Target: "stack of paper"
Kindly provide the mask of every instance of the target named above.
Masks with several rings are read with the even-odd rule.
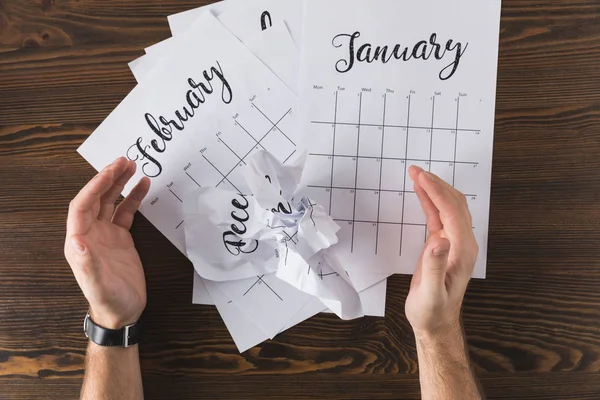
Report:
[[[128,64],[138,84],[78,150],[98,170],[123,154],[138,163],[138,173],[124,191],[127,195],[136,179],[145,175],[152,179],[151,191],[139,210],[195,264],[193,303],[215,304],[241,353],[328,308],[344,319],[364,315],[385,316],[386,278],[395,273],[412,273],[426,238],[425,218],[406,172],[412,163],[437,174],[467,195],[481,252],[474,277],[485,278],[500,0],[420,1],[374,0],[228,0],[167,17],[173,37],[146,49],[146,54]]]

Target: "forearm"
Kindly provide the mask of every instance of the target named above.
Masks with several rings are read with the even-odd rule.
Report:
[[[467,348],[462,328],[458,325],[444,334],[431,335],[427,334],[416,334],[416,338],[422,400],[478,400],[482,399],[476,379],[471,369]]]
[[[87,349],[86,370],[80,399],[87,400],[110,400],[114,399],[125,400],[143,400],[143,392],[139,359],[138,345],[127,348],[113,347],[102,347],[90,342]]]

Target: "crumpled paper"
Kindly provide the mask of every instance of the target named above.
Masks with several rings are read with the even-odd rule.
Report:
[[[237,280],[274,273],[279,278],[300,290],[317,297],[342,319],[351,319],[364,316],[359,296],[346,271],[334,256],[327,250],[338,242],[337,233],[340,228],[327,213],[323,207],[315,203],[310,198],[298,196],[305,157],[301,157],[293,164],[284,165],[268,152],[260,151],[253,156],[243,170],[246,183],[245,193],[211,187],[199,188],[186,194],[184,203],[185,231],[187,254],[199,275],[206,279],[217,281]]]

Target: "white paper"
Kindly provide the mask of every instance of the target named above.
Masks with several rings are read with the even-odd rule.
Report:
[[[238,0],[228,0],[228,1],[190,10],[169,16],[168,23],[174,37],[185,34],[198,17],[208,10],[220,19],[222,23],[230,29],[234,35],[242,41],[259,33],[264,30],[268,29],[276,23],[284,21],[289,29],[296,44],[300,47],[302,38],[302,0],[254,0],[250,1]],[[228,15],[221,19],[221,14],[228,12]]]
[[[307,198],[296,196],[304,165],[305,157],[299,157],[296,163],[284,165],[268,152],[260,151],[251,158],[243,170],[248,190],[243,194],[216,188],[198,188],[187,193],[184,200],[185,235],[187,254],[199,275],[204,279],[221,282],[259,277],[257,282],[268,287],[275,285],[266,283],[270,273],[276,272],[276,277],[302,292],[317,297],[342,319],[351,319],[364,316],[359,295],[343,266],[327,251],[338,243],[336,234],[339,228],[322,207]],[[281,320],[273,317],[273,309],[269,314],[269,326],[257,324],[271,336],[280,331],[294,314],[299,311],[297,296],[283,284],[282,292],[276,296],[281,300]],[[244,299],[244,303],[249,304],[253,311],[257,310],[257,303]],[[257,318],[261,318],[268,306],[260,308]],[[288,304],[285,296],[293,296],[294,304]],[[226,289],[222,290],[230,297],[234,296]]]
[[[255,38],[250,38],[246,44],[254,54],[260,54],[259,58],[272,70],[278,72],[280,77],[289,77],[281,79],[290,87],[297,86],[297,79],[294,75],[298,68],[298,56],[299,52],[290,46],[291,40],[289,33],[285,27],[280,24],[261,33]],[[357,270],[352,276],[358,290],[370,289],[361,293],[361,299],[367,306],[364,314],[377,316],[381,315],[381,309],[385,307],[384,303],[374,311],[370,304],[374,304],[377,300],[385,297],[385,284],[381,285],[371,289],[370,286],[386,278],[388,274],[365,274]],[[198,284],[201,280],[194,278],[194,304],[213,304],[204,287]],[[165,51],[168,41],[163,41],[159,47],[151,46],[148,50],[147,60],[151,61],[151,57],[156,57],[156,51],[151,49],[158,49],[159,54]],[[137,66],[132,70],[137,76],[147,72],[140,72]],[[234,18],[228,18],[231,22]],[[144,78],[140,76],[138,81]],[[232,336],[236,336],[232,331]]]
[[[318,314],[327,310],[327,308],[317,297],[312,297],[310,301],[304,305],[304,307],[297,312],[281,331],[280,333],[291,328],[296,325],[304,321],[309,319]]]
[[[293,43],[289,32],[283,23],[280,23],[270,29],[262,32],[254,38],[250,38],[245,44],[253,53],[291,89],[296,93],[298,82],[299,52]],[[204,300],[195,304],[213,304],[209,299],[211,297],[200,293],[207,293],[204,287],[196,283],[202,279],[194,279],[194,295],[198,298],[202,297]],[[160,51],[164,51],[163,47]]]
[[[193,282],[192,303],[199,305],[216,305],[214,301],[207,290],[206,286],[203,281],[198,274],[194,270],[193,277]]]
[[[299,52],[294,45],[288,30],[282,22],[248,40],[246,46],[289,87],[297,90],[299,59]],[[146,48],[147,56],[138,59],[129,64],[138,82],[142,81],[173,43],[175,39],[171,38]],[[200,284],[201,279],[194,279],[193,298],[194,304],[214,304],[204,286]],[[234,18],[228,18],[228,21],[235,22]]]
[[[261,330],[239,307],[222,292],[217,283],[210,281],[204,281],[195,273],[194,278],[195,286],[206,285],[207,290],[211,295],[220,314],[240,353],[242,353],[251,348],[269,339],[268,335]],[[386,280],[382,281],[360,293],[365,315],[380,317],[384,317],[385,309]],[[279,333],[289,329],[298,324],[316,315],[321,312],[328,311],[324,304],[317,298],[314,297],[296,313]],[[195,301],[194,304],[200,304]]]
[[[203,281],[199,276],[195,274],[194,279],[195,285],[202,285],[206,287],[207,292],[213,300],[220,314],[238,349],[241,353],[265,341],[268,337],[255,323],[244,314],[240,308],[223,293],[215,282],[207,281]]]
[[[209,281],[204,281],[195,273],[194,278],[195,286],[206,285],[208,291],[211,295],[220,314],[240,353],[242,353],[250,349],[269,339],[269,336],[260,329],[242,310],[238,305],[231,300],[222,292],[217,283]],[[383,317],[385,312],[385,296],[386,280],[382,281],[360,293],[365,315]],[[314,297],[296,313],[279,333],[289,329],[298,324],[318,314],[327,310],[323,303]],[[194,304],[198,304],[195,300]]]
[[[253,322],[271,339],[275,337],[302,308],[314,298],[279,279],[274,274],[270,274],[249,279],[241,280],[220,282],[219,287],[243,312]]]
[[[387,279],[385,279],[359,293],[361,303],[363,310],[365,316],[384,317],[385,316],[387,285]],[[334,313],[328,309],[323,312]]]
[[[385,316],[387,280],[385,279],[364,290],[359,293],[363,310],[365,316],[383,317]],[[301,309],[282,331],[286,330],[316,315],[321,312],[333,313],[331,310],[327,309],[321,301],[317,298],[313,298],[310,302]]]
[[[188,10],[168,16],[168,21],[172,36],[185,34],[195,22],[204,12],[209,11],[215,16],[218,17],[221,13],[237,9],[244,6],[244,4],[249,0],[225,0]]]
[[[408,176],[408,166],[417,165],[438,175],[466,194],[473,217],[474,231],[481,250],[474,272],[474,277],[485,278],[488,223],[500,9],[500,1],[465,0],[460,2],[433,0],[409,2],[390,0],[331,0],[327,1],[305,0],[305,27],[303,43],[300,89],[300,125],[307,134],[310,154],[307,167],[308,196],[326,207],[342,228],[339,234],[340,244],[334,253],[350,273],[368,264],[373,272],[412,273],[426,238],[425,218]],[[398,58],[406,46],[420,58],[422,53],[431,58],[395,59],[393,51],[396,44]],[[461,43],[458,68],[452,72],[459,50],[456,43]],[[384,45],[389,46],[385,53],[388,63],[381,62]],[[350,41],[352,37],[354,60],[350,60]],[[441,45],[436,54],[433,42]],[[367,57],[371,62],[358,61]]]
[[[189,192],[183,197],[184,203],[185,233],[187,256],[192,261],[197,272],[204,279],[221,282],[226,280],[245,279],[269,273],[274,273],[277,269],[278,261],[275,257],[277,243],[273,240],[259,241],[258,236],[267,228],[262,222],[268,223],[270,213],[259,206],[254,197],[248,197],[232,191],[223,190],[218,188],[204,187]],[[245,235],[238,235],[232,229],[244,230]],[[237,215],[242,221],[233,220]]]
[[[300,51],[294,44],[292,36],[284,23],[281,22],[274,25],[270,28],[246,40],[242,40],[247,47],[276,75],[295,93],[298,94],[298,86],[300,59]]]
[[[189,40],[178,40],[147,78],[116,109],[79,150],[98,170],[123,153],[137,161],[140,167],[134,181],[144,173],[152,178],[152,187],[140,210],[153,224],[179,248],[185,252],[183,206],[186,191],[205,186],[226,187],[238,191],[243,190],[244,179],[240,171],[246,159],[259,149],[268,150],[282,162],[291,159],[296,152],[297,127],[293,118],[296,98],[280,81],[213,17],[208,14],[200,19]],[[271,338],[312,298],[273,276],[258,277],[247,287],[244,281],[229,282],[219,286],[223,293],[241,308]],[[212,76],[212,91],[204,90],[205,100],[185,122],[183,131],[155,133],[146,120],[150,112],[153,121],[159,121],[162,114],[172,119],[174,109],[182,111],[181,99],[194,93],[189,88],[202,82],[209,86],[208,78]],[[289,301],[281,305],[265,295],[265,291],[277,290],[271,296]],[[188,48],[203,48],[203,53],[189,52]],[[168,129],[160,126],[154,122],[155,129]],[[205,76],[204,72],[210,66],[214,67]],[[140,148],[134,144],[141,140]],[[142,159],[141,152],[148,154]],[[216,85],[217,77],[222,82]],[[123,192],[129,192],[130,185]]]
[[[352,319],[362,317],[364,313],[360,297],[346,271],[334,257],[327,257],[327,252],[321,257],[316,258],[306,266],[299,266],[288,255],[288,266],[279,266],[276,276],[302,291],[318,298],[326,306],[339,317],[343,319]]]
[[[290,88],[294,93],[298,93],[299,59],[300,53],[284,21],[274,22],[270,28],[263,31],[248,30],[238,37],[250,50],[254,54]],[[129,66],[138,83],[143,79],[169,49],[177,38],[172,37],[145,49],[147,54],[135,60]],[[221,13],[218,18],[223,25],[233,32],[239,24],[248,19],[246,14],[242,13],[238,10]]]
[[[231,320],[229,324],[228,326],[231,332],[233,337],[241,351],[244,351],[244,344],[240,345],[239,343],[244,343],[245,337],[248,337],[247,331],[253,332],[252,328],[250,327],[254,325],[253,321],[249,323],[251,324],[243,324],[245,323],[240,324],[240,323],[235,324],[235,328],[231,328]],[[256,344],[263,340],[265,340],[259,335],[250,335],[250,337],[258,338],[256,342],[249,345],[247,346],[251,347]],[[312,315],[320,309],[322,308],[322,304],[318,308],[318,309],[313,307],[316,311],[308,313],[307,316],[311,316]],[[276,31],[278,27],[275,27],[269,31],[265,31],[265,35]],[[296,320],[298,321],[291,324],[292,325],[302,321],[302,320],[307,317],[299,317],[302,319]],[[374,292],[373,287],[365,292],[365,294],[370,292]],[[195,300],[198,301],[198,294],[196,290],[195,293]],[[195,287],[199,287],[202,285],[197,285],[199,281],[195,280]],[[150,50],[147,52],[151,55],[157,55]],[[370,297],[361,294],[361,298],[365,298],[367,299]],[[383,289],[385,289],[385,284],[381,285],[380,283],[377,287],[383,287]],[[291,59],[290,57],[284,58],[283,56],[282,59],[284,61]],[[379,290],[379,298],[383,298],[385,296],[381,296],[381,290]],[[279,36],[277,35],[272,34],[271,36],[272,38],[276,38]],[[384,277],[379,276],[381,277],[379,277],[374,279],[379,280]],[[363,280],[363,282],[367,282],[366,284],[368,285],[369,280]],[[285,46],[290,50],[291,46]],[[383,306],[384,302],[380,302],[380,303],[382,305],[381,309]],[[242,332],[242,334],[236,334],[236,332]],[[245,318],[240,321],[247,320],[249,319]],[[305,310],[306,312],[306,309],[310,309],[310,307],[306,307]],[[376,298],[376,296],[371,296],[371,298]],[[259,44],[262,42],[258,41],[256,42]],[[275,46],[276,48],[276,45],[267,45],[270,46]],[[287,319],[286,315],[283,319]],[[233,302],[228,303],[233,305]],[[265,59],[265,56],[261,57]],[[375,313],[380,313],[380,311],[379,311]],[[241,319],[238,319],[238,323],[240,320]],[[224,319],[226,318],[224,314]],[[385,293],[385,290],[382,291]],[[230,317],[229,320],[230,320],[232,319]],[[152,47],[155,48],[155,46]],[[281,46],[278,47],[281,48]]]
[[[96,169],[100,169],[119,156],[127,156],[138,163],[138,171],[130,182],[136,182],[143,174],[151,177],[152,183],[149,194],[139,209],[163,234],[185,253],[182,198],[185,192],[199,186],[213,186],[234,188],[244,181],[240,171],[246,158],[259,149],[267,149],[283,162],[296,154],[297,127],[292,116],[296,101],[295,95],[213,17],[207,13],[201,18],[187,37],[177,41],[144,81],[133,90],[78,150]],[[205,102],[199,105],[180,131],[160,122],[160,117],[164,116],[166,120],[177,119],[176,110],[185,118],[184,106],[190,109],[185,96],[205,96]],[[189,78],[195,84],[214,85],[211,94],[191,89]],[[156,129],[171,129],[171,133],[163,133],[164,139],[154,132],[146,120],[148,114]],[[143,156],[136,145],[137,141],[148,156]],[[208,83],[203,71],[210,77],[214,78]],[[123,192],[127,194],[131,188],[130,183]],[[189,51],[200,47],[202,52]]]
[[[132,61],[128,65],[129,69],[131,70],[135,78],[138,83],[147,76],[152,69],[156,65],[153,61],[149,59],[147,55],[146,56],[142,56]]]
[[[296,94],[298,91],[298,83],[300,59],[300,53],[295,45],[291,36],[285,24],[281,22],[268,29],[242,41],[249,50],[256,56]],[[147,54],[131,62],[129,66],[138,83],[142,81],[145,77],[168,50],[176,39],[171,38],[146,48]]]
[[[156,62],[156,57],[160,58],[167,53],[172,45],[172,43],[175,39],[171,37],[164,40],[155,44],[145,48],[145,52],[148,58],[155,57]]]
[[[385,317],[387,286],[387,279],[381,281],[359,293],[363,309],[365,316]]]

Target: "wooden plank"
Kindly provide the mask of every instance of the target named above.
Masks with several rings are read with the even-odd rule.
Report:
[[[600,174],[594,173],[600,166],[600,3],[596,0],[503,0],[488,272],[488,280],[471,283],[463,310],[472,359],[490,399],[600,399],[600,261],[598,246],[600,242]],[[125,0],[110,2],[95,0],[0,0],[0,399],[77,398],[81,382],[85,344],[80,325],[87,306],[62,254],[67,203],[94,172],[74,151],[136,84],[125,64],[144,53],[142,48],[169,36],[165,16],[203,4],[198,0]],[[144,264],[148,283],[147,334],[141,348],[146,398],[342,399],[419,398],[414,339],[403,310],[410,277],[397,276],[390,279],[386,319],[370,318],[346,322],[331,316],[318,316],[240,356],[214,307],[190,305],[192,265],[142,217],[137,216],[133,231]]]

